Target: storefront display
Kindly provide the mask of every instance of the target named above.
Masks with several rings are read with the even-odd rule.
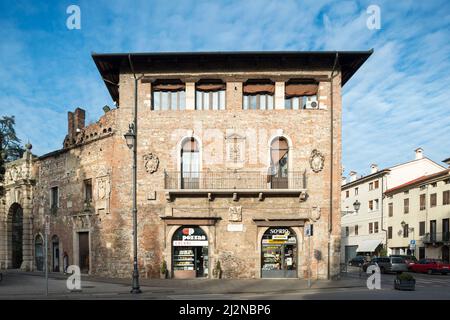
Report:
[[[263,236],[262,243],[262,260],[261,265],[263,278],[289,278],[297,277],[297,243],[295,233],[289,228],[282,228],[278,227],[276,228],[269,228]]]
[[[193,226],[194,227],[180,227],[175,233],[173,237],[173,254],[172,263],[173,273],[175,278],[184,278],[207,277],[209,272],[208,247],[208,241],[205,233],[201,228]]]

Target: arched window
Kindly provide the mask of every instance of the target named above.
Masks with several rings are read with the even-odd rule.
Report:
[[[278,137],[272,141],[270,149],[271,175],[271,188],[275,189],[279,189],[288,188],[288,177],[289,149],[287,140],[283,137]]]
[[[185,140],[182,146],[181,151],[181,181],[183,189],[199,189],[200,162],[198,141],[194,138],[190,138]]]

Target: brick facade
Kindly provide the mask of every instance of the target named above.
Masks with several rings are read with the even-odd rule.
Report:
[[[188,86],[194,86],[197,79],[218,78],[226,82],[226,110],[190,110],[191,98],[186,95],[186,111],[152,111],[152,83],[145,78],[138,82],[137,190],[138,220],[138,264],[142,277],[159,277],[160,264],[164,259],[172,276],[173,236],[181,226],[199,226],[207,236],[209,265],[208,277],[212,277],[212,268],[220,261],[225,278],[261,278],[261,250],[263,234],[271,227],[290,227],[296,237],[297,277],[304,278],[310,264],[313,278],[328,278],[339,274],[340,235],[341,105],[342,67],[337,67],[332,77],[332,65],[326,65],[320,70],[274,70],[229,71],[225,69],[211,71],[197,70],[183,72],[173,69],[169,75],[140,68],[140,72],[151,79],[168,77],[180,79]],[[43,234],[44,215],[51,213],[50,238],[58,242],[60,272],[63,264],[63,255],[67,253],[70,264],[80,264],[79,232],[89,232],[89,273],[117,277],[130,277],[132,269],[132,153],[125,143],[124,135],[133,119],[134,101],[134,78],[129,69],[123,68],[117,72],[119,107],[107,112],[94,124],[84,127],[84,112],[80,109],[68,114],[68,133],[62,149],[40,157],[32,157],[28,150],[24,159],[8,164],[5,183],[6,197],[2,203],[2,229],[8,230],[9,209],[15,202],[22,206],[31,228],[27,245],[29,265],[22,268],[36,269],[36,237]],[[276,77],[275,98],[289,78],[317,77],[319,108],[295,110],[242,110],[242,90],[245,79]],[[166,187],[165,176],[181,170],[180,157],[182,140],[195,138],[199,145],[201,178],[211,172],[222,172],[240,183],[237,189],[200,188],[192,191]],[[249,178],[268,171],[271,141],[278,137],[286,138],[289,145],[289,171],[306,174],[306,188],[293,185],[294,177],[290,175],[288,191],[248,188],[252,181],[245,178],[244,172],[251,172]],[[3,267],[11,267],[9,234],[2,232],[0,258]],[[308,243],[303,231],[306,224],[314,224],[314,234],[311,240],[311,263],[308,262]],[[22,161],[31,168],[26,180],[9,174],[13,169],[22,166]],[[227,159],[229,145],[238,139],[240,162]],[[314,149],[323,156],[323,169],[314,171],[310,162]],[[58,186],[59,200],[57,210],[50,208],[50,189]],[[84,182],[89,178],[92,184],[92,202],[86,204]],[[53,254],[49,249],[49,262],[52,266]],[[17,197],[17,190],[29,190]]]

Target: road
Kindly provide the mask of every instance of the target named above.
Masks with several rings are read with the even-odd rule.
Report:
[[[394,290],[393,285],[395,275],[381,274],[381,290],[369,290],[366,286],[367,275],[356,272],[351,272],[343,276],[343,279],[333,285],[324,284],[322,288],[315,287],[309,288],[300,286],[292,286],[293,281],[301,280],[248,280],[256,286],[237,286],[238,280],[231,282],[224,280],[216,280],[217,282],[206,280],[194,280],[202,286],[193,286],[186,282],[174,280],[166,280],[151,282],[141,286],[143,293],[139,295],[129,295],[130,287],[128,281],[118,281],[114,279],[109,281],[82,280],[82,292],[70,292],[66,287],[66,279],[51,277],[49,281],[49,296],[45,296],[45,279],[40,275],[33,275],[13,272],[5,274],[3,280],[0,284],[0,299],[119,299],[151,299],[184,300],[248,300],[273,300],[280,299],[287,300],[310,299],[342,300],[353,299],[360,300],[427,299],[437,300],[444,299],[450,299],[450,276],[419,274],[414,274],[416,281],[416,291],[402,291]],[[227,284],[218,289],[220,281]],[[265,286],[272,289],[263,290]]]

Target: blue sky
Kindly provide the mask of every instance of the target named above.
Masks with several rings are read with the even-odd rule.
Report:
[[[0,0],[0,114],[16,115],[18,136],[25,142],[30,140],[37,155],[61,148],[67,128],[67,112],[81,106],[87,110],[87,121],[94,122],[102,113],[102,105],[113,104],[90,56],[91,52],[195,51],[244,50],[367,50],[374,47],[375,53],[369,60],[345,86],[343,92],[343,162],[347,175],[350,169],[367,175],[371,162],[383,167],[410,160],[414,157],[413,150],[420,145],[425,151],[425,155],[438,162],[450,156],[450,5],[449,0],[435,1],[265,1],[261,0],[249,1],[167,1],[14,1]],[[81,30],[66,29],[67,7],[72,4],[78,5],[81,10]],[[373,3],[381,8],[381,30],[369,30],[366,25],[368,15],[365,9]]]

